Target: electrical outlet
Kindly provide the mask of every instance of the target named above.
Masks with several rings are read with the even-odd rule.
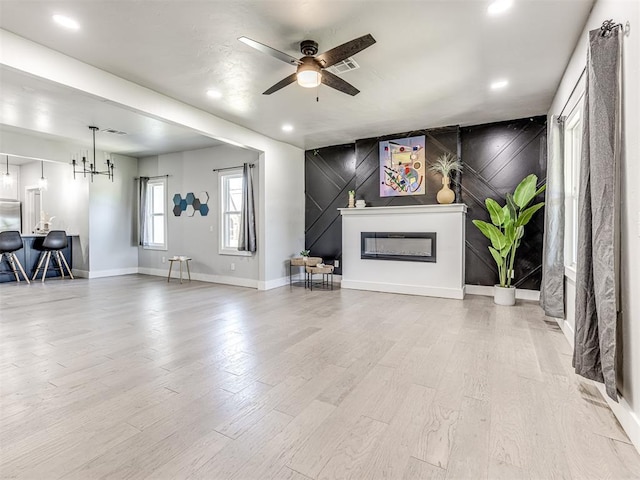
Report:
[[[339,268],[340,264],[340,261],[339,260],[335,260],[334,262],[334,266],[335,268]]]
[[[213,226],[210,226],[209,229],[210,232],[213,232],[214,230]]]
[[[235,271],[235,263],[231,263],[230,266],[231,271]]]
[[[166,263],[166,258],[167,257],[163,256],[161,257],[161,261],[163,264]]]

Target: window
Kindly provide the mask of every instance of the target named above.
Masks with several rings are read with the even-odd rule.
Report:
[[[148,183],[146,203],[147,242],[144,248],[163,250],[167,250],[167,214],[166,210],[167,200],[166,196],[167,189],[166,178],[160,178],[156,179],[150,179]]]
[[[564,150],[565,174],[565,266],[574,271],[576,267],[577,253],[578,213],[578,199],[579,177],[582,134],[582,102],[578,101],[574,108],[567,117],[564,123]]]
[[[250,255],[250,252],[237,251],[238,246],[240,227],[242,204],[242,190],[243,184],[242,169],[238,170],[230,170],[219,173],[220,185],[220,242],[219,253],[231,255]]]

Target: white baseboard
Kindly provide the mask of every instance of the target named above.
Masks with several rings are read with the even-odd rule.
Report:
[[[565,319],[557,318],[555,319],[562,331],[565,337],[573,349],[574,348],[575,334],[573,326]]]
[[[129,268],[118,269],[106,270],[98,270],[100,271],[90,270],[88,273],[88,277],[84,277],[91,279],[108,277],[125,275],[136,274],[138,273],[138,267],[131,267]]]
[[[285,276],[287,277],[282,277],[277,279],[266,281],[257,281],[257,288],[260,290],[268,290],[281,287],[289,284],[290,280],[289,276]],[[294,278],[295,280],[295,275]]]
[[[463,299],[465,294],[464,286],[460,289],[450,288],[444,288],[410,285],[386,283],[374,282],[358,281],[343,279],[341,281],[341,287],[345,289],[352,289],[404,294],[436,297],[458,299]]]
[[[493,297],[494,293],[494,286],[470,285],[465,285],[467,294],[488,296]],[[540,292],[537,290],[531,290],[516,288],[516,299],[528,300],[535,301],[539,301],[540,296]]]
[[[631,408],[625,399],[619,395],[617,403],[610,399],[606,392],[604,385],[596,382],[593,382],[600,392],[602,396],[607,402],[616,417],[638,452],[640,454],[640,419],[636,413]]]
[[[196,273],[192,272],[191,275],[192,280],[230,285],[251,288],[258,288],[258,281],[251,279],[227,276]],[[167,277],[167,270],[141,267],[137,269],[140,274],[150,275],[154,276]],[[170,278],[179,280],[179,269],[176,273],[175,269]],[[186,271],[183,271],[183,281],[188,279],[188,275]]]
[[[92,279],[108,277],[125,275],[136,274],[138,273],[138,267],[129,267],[131,268],[118,269],[94,271],[89,271],[77,269],[72,269],[73,277]]]
[[[585,379],[583,381],[590,381],[598,390],[603,398],[609,406],[636,449],[640,454],[640,419],[636,413],[632,410],[626,399],[620,396],[618,398],[618,403],[614,402],[607,394],[603,384]],[[574,347],[574,330],[570,323],[563,319],[555,318],[558,324],[572,348]]]

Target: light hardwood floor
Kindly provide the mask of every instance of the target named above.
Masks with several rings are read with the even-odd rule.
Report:
[[[554,322],[546,321],[536,303],[521,303],[513,308],[494,306],[490,298],[470,296],[462,301],[345,290],[323,291],[282,288],[266,292],[198,282],[169,284],[161,278],[134,275],[96,280],[49,280],[28,285],[0,284],[1,477],[35,479],[343,479],[539,479],[640,478],[640,458],[594,386],[572,374],[570,348]]]

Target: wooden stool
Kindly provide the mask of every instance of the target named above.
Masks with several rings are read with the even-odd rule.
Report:
[[[174,262],[178,261],[180,266],[180,283],[182,284],[183,277],[183,273],[182,266],[183,262],[186,263],[187,270],[189,279],[190,282],[191,280],[189,265],[189,261],[192,260],[190,257],[182,256],[175,256],[168,259],[170,263],[170,266],[168,276],[168,283],[171,278],[171,274],[173,263]]]
[[[328,287],[333,291],[333,279],[334,265],[318,265],[314,266],[306,266],[306,274],[307,278],[306,285],[307,283],[312,291],[313,289],[313,274],[322,274],[322,279],[321,284],[323,288]]]
[[[291,288],[293,284],[292,279],[293,275],[291,270],[295,267],[301,267],[314,266],[323,261],[322,257],[296,257],[290,259],[289,265],[289,269],[290,287]],[[306,287],[306,272],[305,274],[305,289]]]

